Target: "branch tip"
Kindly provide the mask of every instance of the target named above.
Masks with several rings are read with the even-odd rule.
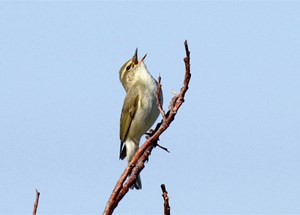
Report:
[[[162,184],[161,187],[163,194],[162,192],[162,196],[164,201],[164,214],[166,215],[170,215],[170,208],[169,201],[168,192],[166,190],[165,184]]]
[[[39,201],[40,192],[38,192],[37,188],[36,190],[36,198],[34,204],[33,211],[33,215],[36,215]]]
[[[184,43],[184,44],[186,52],[186,55],[189,59],[190,55],[190,52],[188,47],[188,43],[186,39]]]

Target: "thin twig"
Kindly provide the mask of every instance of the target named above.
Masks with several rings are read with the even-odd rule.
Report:
[[[34,204],[33,211],[33,215],[36,215],[39,201],[40,191],[39,193],[37,189],[36,191],[36,198]]]
[[[157,146],[167,152],[169,153],[171,152],[167,149],[169,148],[164,147],[157,143],[156,146]]]
[[[112,214],[117,205],[126,194],[135,182],[137,175],[141,172],[144,167],[144,163],[148,160],[152,150],[157,144],[159,137],[170,125],[172,121],[173,121],[178,110],[181,106],[184,101],[185,94],[188,89],[189,82],[191,77],[190,68],[190,53],[188,47],[187,41],[183,44],[185,45],[186,57],[184,58],[185,66],[185,78],[181,89],[179,93],[175,97],[170,108],[161,122],[157,124],[157,125],[152,134],[139,149],[134,156],[120,177],[107,203],[103,214],[108,215]],[[159,91],[158,89],[157,97],[160,98]]]
[[[164,184],[162,184],[161,187],[163,193],[162,196],[164,200],[164,215],[170,215],[170,207],[169,202],[168,191],[167,193],[166,188]]]
[[[165,111],[163,110],[161,98],[162,98],[161,95],[162,90],[161,89],[162,87],[161,82],[161,78],[159,75],[158,80],[157,95],[157,105],[160,112],[162,116],[164,122],[166,118]]]

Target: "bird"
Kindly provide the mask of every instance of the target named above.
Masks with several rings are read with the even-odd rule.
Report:
[[[123,64],[119,72],[119,78],[122,85],[126,92],[126,95],[123,104],[120,120],[120,153],[119,157],[122,161],[126,156],[129,163],[139,148],[140,139],[151,127],[157,119],[160,113],[157,104],[157,93],[158,83],[149,72],[144,62],[147,54],[138,62],[138,49],[136,49],[133,57]],[[138,175],[136,182],[131,188],[142,189],[142,185],[140,175]],[[163,96],[161,92],[161,103],[163,103]]]

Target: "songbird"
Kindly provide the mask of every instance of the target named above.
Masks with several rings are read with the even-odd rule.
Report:
[[[137,151],[139,147],[140,140],[143,134],[147,132],[159,116],[159,110],[157,104],[157,91],[158,83],[149,72],[144,62],[146,55],[138,62],[138,49],[136,49],[134,56],[122,66],[119,72],[119,78],[126,92],[126,96],[123,105],[120,121],[120,159],[127,157],[128,163],[129,163]],[[134,186],[137,190],[143,188],[139,174],[137,180]],[[160,101],[163,102],[162,92]]]

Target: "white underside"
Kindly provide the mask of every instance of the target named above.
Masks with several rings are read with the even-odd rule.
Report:
[[[125,141],[126,149],[126,154],[128,162],[130,162],[132,158],[137,151],[139,147],[138,143],[133,142],[135,141],[129,140],[128,139]]]

